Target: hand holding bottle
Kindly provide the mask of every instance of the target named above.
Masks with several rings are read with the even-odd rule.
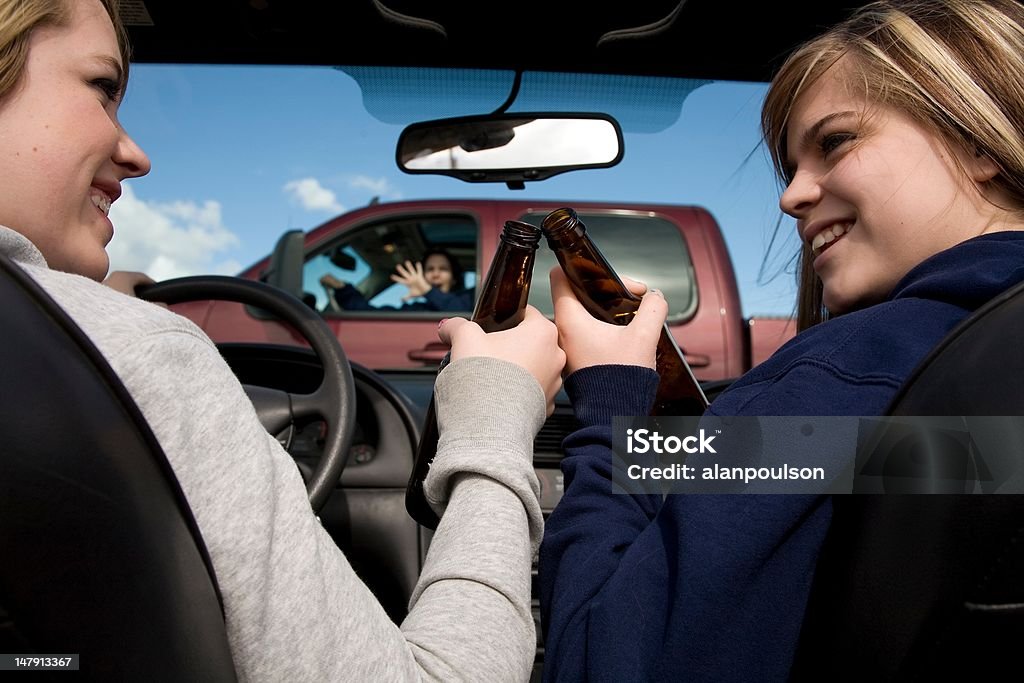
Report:
[[[552,269],[550,275],[552,296],[560,345],[565,352],[567,373],[595,365],[613,364],[636,365],[654,369],[656,365],[656,350],[668,310],[667,303],[660,291],[648,291],[644,284],[623,278],[624,283],[633,294],[644,294],[638,310],[629,325],[618,325],[604,322],[591,315],[575,296],[563,271],[557,267]]]
[[[542,220],[542,230],[566,278],[552,277],[552,290],[562,346],[566,352],[570,371],[591,365],[615,363],[653,367],[659,375],[659,384],[651,415],[701,415],[707,407],[708,402],[667,325],[667,303],[659,293],[649,292],[642,299],[622,281],[587,233],[586,227],[572,208],[559,208],[550,213]],[[582,318],[580,308],[601,321],[633,329],[626,333],[590,324]],[[650,352],[650,333],[656,322],[661,328],[654,345],[653,364]]]
[[[504,224],[497,251],[485,278],[472,317],[472,322],[443,321],[440,334],[443,340],[451,342],[461,326],[476,354],[466,351],[460,335],[459,350],[449,355],[441,365],[442,369],[447,361],[468,355],[480,355],[481,350],[487,350],[483,355],[495,355],[496,350],[502,354],[511,354],[539,381],[545,394],[549,415],[553,410],[553,399],[558,387],[548,378],[553,374],[556,382],[565,358],[556,343],[553,327],[547,320],[537,321],[538,312],[527,305],[536,251],[542,233],[538,227],[511,219]],[[406,495],[406,506],[411,516],[421,524],[432,529],[437,527],[439,519],[426,500],[423,483],[436,452],[439,436],[434,399],[428,407]],[[516,334],[502,336],[497,342],[487,342],[479,338],[486,333],[495,334],[512,331],[526,323],[529,313],[530,323]],[[545,354],[529,344],[538,343],[555,351],[550,358],[558,368],[552,371],[543,363]],[[538,331],[546,327],[549,332],[533,337],[534,327]],[[534,365],[534,360],[542,361],[541,365]],[[505,355],[496,356],[508,360]]]
[[[463,318],[451,318],[442,323],[438,331],[440,339],[451,346],[451,361],[473,356],[489,356],[514,363],[526,369],[539,383],[545,395],[549,415],[553,412],[555,396],[561,386],[561,373],[565,363],[566,355],[558,345],[557,328],[534,307],[527,305],[523,321],[513,328],[499,332],[485,333],[478,324]]]

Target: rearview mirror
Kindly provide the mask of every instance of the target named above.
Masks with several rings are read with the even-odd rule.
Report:
[[[596,114],[517,113],[437,120],[414,124],[406,128],[399,138],[396,159],[399,167],[407,173],[448,175],[470,182],[503,182],[520,189],[525,181],[540,180],[572,170],[609,167],[618,163],[623,157],[623,137],[618,123],[609,116]]]
[[[345,251],[343,246],[337,246],[330,254],[329,259],[332,264],[343,270],[350,271],[355,271],[357,264],[355,257]]]

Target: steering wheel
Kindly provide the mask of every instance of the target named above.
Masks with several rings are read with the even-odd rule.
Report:
[[[168,304],[208,300],[224,300],[254,306],[270,312],[289,324],[309,343],[324,369],[324,377],[319,387],[310,394],[296,394],[262,386],[244,385],[262,424],[274,436],[295,422],[316,416],[323,418],[327,425],[323,452],[306,486],[311,506],[315,512],[319,511],[338,482],[349,452],[355,432],[356,400],[351,367],[336,337],[316,312],[291,294],[265,283],[226,276],[194,276],[169,280],[138,288],[137,293],[141,299]]]

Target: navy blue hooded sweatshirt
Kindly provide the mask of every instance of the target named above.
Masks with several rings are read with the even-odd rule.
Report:
[[[541,608],[545,634],[544,681],[786,681],[793,661],[817,558],[831,519],[831,499],[823,495],[670,495],[666,497],[611,494],[611,417],[649,414],[658,380],[654,371],[630,366],[596,366],[573,373],[564,383],[582,427],[564,441],[564,496],[547,523],[540,555]],[[931,257],[907,274],[883,303],[829,320],[798,335],[762,364],[739,379],[710,406],[709,413],[719,415],[881,415],[913,369],[958,322],[999,293],[1024,280],[1024,232],[1005,232],[977,237]]]

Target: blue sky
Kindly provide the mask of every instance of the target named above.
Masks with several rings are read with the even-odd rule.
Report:
[[[626,157],[616,168],[567,173],[513,192],[498,184],[473,184],[446,177],[406,175],[395,166],[393,149],[404,124],[413,120],[491,111],[506,97],[506,75],[498,71],[490,98],[469,102],[447,94],[437,98],[438,81],[432,79],[424,97],[400,100],[364,93],[352,73],[365,82],[368,71],[294,67],[197,67],[133,65],[128,95],[121,108],[121,122],[152,158],[152,174],[132,181],[111,212],[117,232],[110,248],[113,268],[145,271],[158,279],[194,273],[234,273],[265,255],[284,229],[312,229],[340,212],[360,207],[376,196],[382,201],[452,197],[621,201],[702,205],[708,208],[722,226],[738,277],[745,315],[791,313],[794,289],[789,272],[770,278],[796,249],[792,221],[780,221],[777,186],[759,139],[758,114],[765,87],[761,84],[710,83],[691,91],[681,109],[677,100],[694,85],[662,79],[653,99],[637,92],[630,82],[615,82],[612,90],[600,90],[592,78],[557,85],[569,98],[557,103],[532,97],[528,80],[513,110],[549,108],[604,108],[619,117],[626,131]],[[766,263],[765,250],[777,225],[784,239]]]

